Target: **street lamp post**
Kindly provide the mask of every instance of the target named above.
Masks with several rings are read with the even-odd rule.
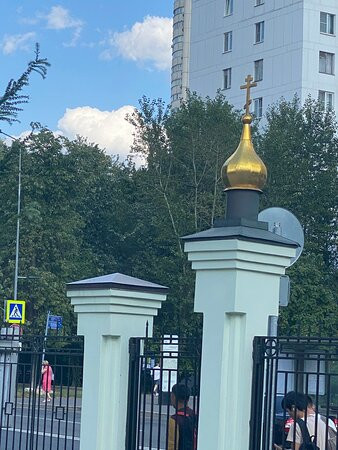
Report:
[[[17,291],[18,279],[19,257],[19,252],[20,230],[20,224],[21,202],[21,175],[22,159],[22,155],[21,146],[19,146],[19,160],[18,187],[18,194],[17,215],[17,219],[16,242],[15,265],[14,288],[14,300],[17,300]]]
[[[14,286],[14,300],[17,300],[17,289],[18,281],[19,259],[19,253],[20,231],[20,225],[21,203],[21,180],[22,158],[22,150],[20,145],[19,147],[19,156],[18,179],[18,192],[17,199],[18,197],[17,212],[17,219],[16,242],[15,263]],[[0,130],[0,134],[2,134],[16,141],[20,141],[20,140]]]

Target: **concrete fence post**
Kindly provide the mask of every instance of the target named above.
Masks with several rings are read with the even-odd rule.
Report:
[[[279,289],[280,277],[285,271],[295,253],[296,244],[262,230],[255,230],[255,238],[240,236],[239,227],[210,230],[186,237],[185,249],[196,273],[195,301],[194,305],[195,311],[203,313],[203,333],[198,450],[249,450],[249,443],[253,337],[257,335],[266,335],[269,315],[278,315]]]
[[[75,282],[67,285],[67,294],[70,298],[78,319],[78,335],[84,335],[84,372],[82,402],[80,444],[80,450],[121,450],[125,449],[127,405],[129,357],[128,347],[130,337],[144,336],[147,320],[149,324],[149,336],[152,332],[153,318],[157,313],[166,297],[167,288],[159,285],[117,273],[109,275]]]

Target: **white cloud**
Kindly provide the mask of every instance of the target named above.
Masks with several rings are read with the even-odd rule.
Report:
[[[79,19],[73,18],[70,14],[69,10],[61,6],[53,6],[48,14],[44,17],[47,21],[47,25],[46,25],[48,29],[57,30],[72,29],[74,30],[72,38],[69,43],[64,43],[64,47],[75,47],[80,37],[83,25],[83,21]]]
[[[50,11],[46,16],[47,22],[47,28],[57,30],[69,28],[75,28],[82,27],[83,23],[80,19],[76,19],[72,17],[67,9],[60,6],[53,6]]]
[[[10,54],[16,51],[17,50],[27,50],[29,47],[28,43],[29,44],[36,36],[35,32],[30,32],[23,34],[9,35],[5,35],[3,39],[1,44],[2,52],[5,54]]]
[[[123,58],[138,62],[150,62],[157,70],[166,70],[170,68],[171,64],[172,23],[172,19],[164,17],[146,16],[142,22],[136,22],[130,30],[114,33],[109,39],[110,48],[103,51],[101,54],[101,59],[112,59],[114,52],[114,48]]]
[[[115,155],[119,154],[122,160],[130,153],[130,148],[132,144],[134,127],[130,123],[126,121],[126,115],[133,113],[134,107],[128,105],[112,111],[102,111],[98,109],[87,106],[70,109],[67,108],[65,114],[58,122],[58,127],[64,135],[72,139],[78,135],[87,137],[89,141],[98,144],[101,148],[105,148],[109,154]]]

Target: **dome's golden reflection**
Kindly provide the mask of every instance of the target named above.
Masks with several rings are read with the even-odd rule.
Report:
[[[229,157],[222,167],[222,177],[225,186],[225,190],[236,189],[248,189],[261,191],[266,182],[267,176],[267,170],[265,165],[258,155],[256,153],[253,146],[251,136],[251,129],[250,125],[252,121],[252,117],[248,112],[242,117],[243,129],[241,139],[236,151]]]

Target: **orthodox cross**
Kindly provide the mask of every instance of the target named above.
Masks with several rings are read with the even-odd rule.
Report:
[[[257,83],[255,82],[251,82],[253,81],[253,77],[250,75],[248,75],[245,80],[246,84],[241,86],[240,85],[240,89],[246,89],[246,104],[244,105],[245,111],[246,109],[246,114],[250,114],[249,108],[252,101],[250,97],[250,89],[257,86]]]

